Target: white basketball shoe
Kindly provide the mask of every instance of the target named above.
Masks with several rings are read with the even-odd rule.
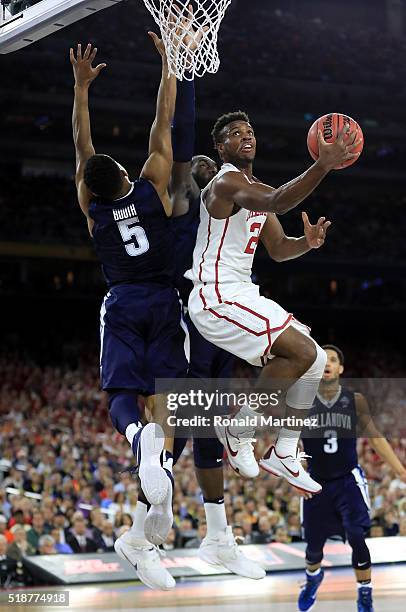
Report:
[[[275,446],[271,446],[264,456],[259,462],[260,467],[271,474],[285,478],[292,486],[305,493],[316,494],[320,493],[322,489],[321,485],[310,477],[310,476],[304,469],[301,463],[308,455],[298,450],[295,458],[293,455],[283,456],[279,456],[276,451]]]
[[[249,419],[256,419],[257,415],[247,407],[244,407],[232,418],[241,420],[241,425],[232,425],[232,433],[229,426],[223,425],[215,425],[216,435],[225,448],[231,467],[244,478],[256,478],[259,474],[259,467],[254,455],[255,430],[255,426],[249,423]]]
[[[165,471],[161,465],[161,454],[164,448],[165,438],[163,430],[159,424],[153,423],[148,423],[139,433],[135,443],[133,443],[134,450],[134,454],[137,460],[138,470],[138,474],[141,482],[141,486],[146,498],[151,505],[157,505],[162,504],[167,496],[170,484],[169,480]]]
[[[162,504],[158,505],[152,505],[147,514],[144,524],[144,531],[146,539],[153,544],[158,546],[162,544],[166,541],[174,520],[172,507],[173,487],[169,476],[167,476],[169,484],[167,495]]]
[[[116,540],[114,547],[117,554],[123,559],[128,561],[135,569],[140,580],[147,586],[152,589],[169,590],[173,589],[176,585],[175,581],[168,571],[162,566],[157,548],[146,541],[135,537],[129,530]]]
[[[231,526],[228,526],[225,532],[214,538],[205,537],[201,544],[198,553],[201,559],[211,565],[221,565],[233,573],[246,578],[255,579],[261,579],[265,577],[266,573],[264,569],[260,566],[246,557],[237,544],[233,535]]]

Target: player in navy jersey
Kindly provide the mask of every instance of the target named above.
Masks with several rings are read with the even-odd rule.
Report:
[[[150,33],[162,59],[162,76],[158,94],[155,120],[150,132],[149,155],[138,179],[132,182],[126,170],[108,155],[96,154],[91,137],[88,98],[89,86],[106,65],[92,66],[97,50],[88,45],[83,53],[79,44],[76,55],[69,50],[75,78],[75,94],[72,123],[76,154],[76,183],[80,207],[86,217],[90,234],[93,239],[109,289],[101,310],[101,380],[103,389],[108,392],[110,416],[116,429],[128,438],[137,462],[144,503],[137,504],[133,528],[118,540],[115,547],[118,554],[137,566],[138,575],[148,586],[169,589],[175,586],[174,580],[161,565],[156,550],[146,541],[143,527],[149,503],[153,507],[172,497],[171,469],[173,438],[167,428],[167,413],[163,402],[155,402],[155,378],[186,377],[187,359],[185,352],[185,332],[181,325],[181,308],[177,292],[173,285],[174,267],[170,256],[174,247],[170,219],[172,205],[167,192],[172,166],[171,126],[176,96],[176,78],[168,75],[168,65],[162,41],[155,34]],[[142,429],[137,403],[138,394],[145,395],[152,421]]]
[[[317,396],[308,417],[316,420],[303,434],[303,444],[305,451],[309,456],[309,470],[312,477],[322,484],[322,492],[316,496],[303,502],[303,524],[307,543],[306,556],[306,582],[299,596],[299,610],[306,611],[314,605],[317,590],[323,579],[322,561],[324,544],[329,536],[339,535],[352,546],[352,563],[358,584],[358,612],[372,612],[371,557],[365,541],[365,533],[370,528],[368,486],[363,470],[359,465],[356,446],[357,429],[363,435],[368,437],[371,446],[402,480],[406,482],[406,470],[402,465],[389,444],[380,434],[373,423],[367,401],[364,396],[341,387],[340,377],[344,370],[344,356],[340,349],[332,345],[322,346],[327,354],[327,363]]]

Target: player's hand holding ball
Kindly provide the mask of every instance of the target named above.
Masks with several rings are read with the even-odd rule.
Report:
[[[327,171],[342,169],[351,165],[356,162],[362,152],[364,144],[364,139],[362,131],[357,122],[345,115],[334,113],[322,117],[313,123],[309,131],[307,141],[309,152],[313,159],[318,161],[319,164]]]

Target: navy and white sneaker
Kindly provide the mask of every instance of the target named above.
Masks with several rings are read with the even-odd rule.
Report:
[[[358,609],[357,607],[358,612],[373,612],[372,586],[363,586],[358,588],[358,599],[357,603]]]
[[[137,467],[142,489],[148,502],[152,505],[161,505],[167,497],[170,485],[166,472],[161,465],[161,454],[164,448],[165,438],[164,432],[161,426],[155,423],[149,423],[138,432],[134,438],[132,446],[133,452],[137,462]]]
[[[162,504],[156,505],[152,505],[147,514],[144,524],[144,532],[146,540],[156,546],[162,545],[166,541],[174,521],[172,506],[174,480],[171,471],[165,469],[169,485],[167,495]]]
[[[317,591],[324,577],[324,571],[321,569],[317,575],[313,576],[309,575],[306,571],[306,582],[303,586],[298,599],[298,609],[302,612],[306,612],[312,609],[316,601],[316,597]]]

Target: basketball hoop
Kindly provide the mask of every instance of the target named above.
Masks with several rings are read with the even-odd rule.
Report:
[[[168,60],[169,73],[174,75],[180,80],[191,80],[195,77],[201,77],[206,73],[217,73],[220,63],[217,47],[217,43],[219,27],[231,0],[143,0],[146,6],[160,29]]]

